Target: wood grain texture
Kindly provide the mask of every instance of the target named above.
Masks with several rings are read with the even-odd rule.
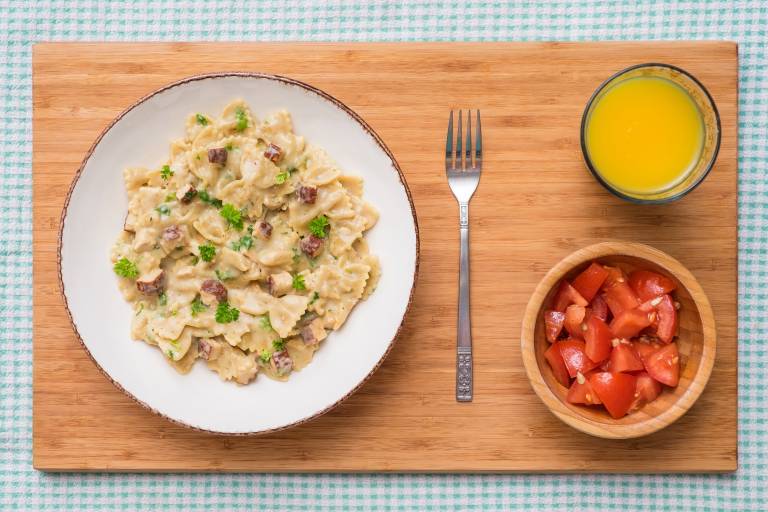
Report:
[[[40,44],[33,49],[34,211],[34,467],[47,470],[180,471],[448,471],[668,472],[733,471],[737,464],[737,45],[722,42],[656,43],[355,44]],[[399,160],[413,194],[421,230],[421,270],[412,310],[392,354],[366,385],[338,409],[305,425],[266,437],[238,438],[202,434],[173,425],[138,406],[108,382],[86,355],[69,326],[56,281],[56,246],[59,217],[67,188],[86,151],[109,121],[144,94],[190,74],[230,70],[267,72],[290,76],[327,91],[354,109],[377,131]],[[691,411],[669,428],[645,438],[625,441],[597,439],[572,429],[552,415],[531,389],[521,361],[519,333],[525,305],[541,277],[569,252],[606,239],[622,239],[650,244],[680,260],[698,279],[711,300],[717,322],[718,352],[710,383]],[[688,69],[704,83],[716,101],[722,119],[722,145],[717,165],[702,186],[678,203],[652,206],[631,205],[611,196],[588,175],[579,150],[579,121],[586,100],[602,81],[620,68],[646,61],[666,62]],[[445,180],[442,156],[448,109],[461,107],[482,109],[485,153],[483,176],[471,208],[472,305],[475,400],[461,405],[454,401],[455,335],[458,263],[458,211]]]
[[[549,271],[535,289],[526,308],[522,323],[521,338],[521,354],[526,371],[536,392],[548,408],[566,423],[588,434],[608,439],[627,439],[646,436],[672,424],[688,411],[701,394],[710,377],[716,354],[716,327],[710,302],[697,280],[680,262],[659,250],[646,245],[632,242],[608,241],[582,248],[567,256]],[[681,305],[678,315],[678,334],[675,340],[680,354],[680,381],[675,388],[665,388],[662,394],[650,404],[618,420],[611,418],[603,408],[594,408],[570,404],[566,400],[568,389],[558,383],[543,354],[550,346],[545,334],[544,311],[550,307],[562,279],[572,280],[593,261],[620,268],[628,274],[638,269],[655,271],[672,279],[678,288],[672,294]]]

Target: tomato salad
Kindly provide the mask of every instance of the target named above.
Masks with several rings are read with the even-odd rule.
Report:
[[[677,332],[679,303],[670,295],[676,288],[675,281],[658,273],[646,270],[636,270],[627,275],[622,269],[593,262],[571,282],[562,280],[552,302],[552,309],[544,311],[546,339],[551,343],[544,355],[557,381],[568,389],[567,402],[592,406],[602,405],[613,418],[618,419],[656,399],[665,386],[674,387],[679,383],[680,359],[675,338]]]

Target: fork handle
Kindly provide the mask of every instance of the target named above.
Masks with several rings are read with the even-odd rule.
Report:
[[[457,331],[457,357],[456,380],[456,400],[460,402],[468,402],[473,400],[472,349],[470,315],[469,278],[469,220],[467,203],[460,203],[460,257],[459,290]]]

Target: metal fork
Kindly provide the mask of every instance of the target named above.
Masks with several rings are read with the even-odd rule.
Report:
[[[447,134],[445,161],[447,179],[452,192],[459,204],[460,244],[460,264],[457,341],[456,400],[460,402],[470,402],[473,397],[472,352],[470,317],[469,276],[469,202],[479,183],[482,164],[482,143],[480,111],[476,112],[476,133],[473,159],[471,120],[471,110],[467,114],[466,138],[462,147],[462,110],[458,114],[458,126],[454,153],[453,118],[453,111],[450,112]]]

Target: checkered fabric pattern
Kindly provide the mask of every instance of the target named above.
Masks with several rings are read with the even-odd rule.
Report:
[[[667,2],[595,0],[544,2],[533,1],[465,0],[460,2],[416,1],[285,2],[263,0],[247,4],[242,1],[209,0],[189,1],[137,0],[126,2],[87,0],[60,1],[0,0],[0,168],[0,403],[0,510],[211,510],[263,508],[269,510],[414,510],[702,510],[768,510],[767,416],[764,396],[768,393],[765,307],[767,298],[768,209],[768,1],[741,1]],[[345,475],[170,475],[42,474],[31,467],[32,377],[32,309],[31,44],[44,40],[91,41],[326,40],[357,41],[474,40],[618,40],[622,39],[726,39],[740,42],[739,192],[740,234],[739,268],[739,413],[740,469],[736,475],[615,476]]]

